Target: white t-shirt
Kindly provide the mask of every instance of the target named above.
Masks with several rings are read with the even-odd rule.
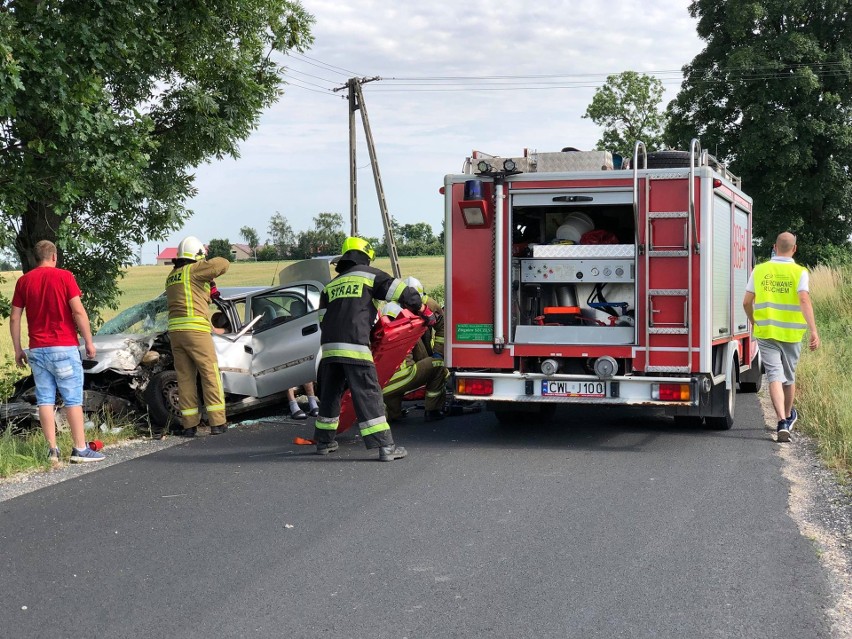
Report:
[[[807,270],[803,270],[797,288],[797,292],[809,292],[809,274]],[[776,256],[771,258],[771,262],[795,263],[792,257],[782,257]],[[755,292],[753,270],[746,285],[746,291],[753,293]]]

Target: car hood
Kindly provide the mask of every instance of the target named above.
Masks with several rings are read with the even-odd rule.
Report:
[[[142,359],[149,351],[158,334],[153,333],[148,335],[126,334],[94,335],[93,340],[96,350],[96,356],[94,360],[88,360],[85,353],[85,347],[81,345],[80,349],[84,364],[84,369],[87,374],[96,374],[109,369],[119,373],[130,374],[137,369]]]

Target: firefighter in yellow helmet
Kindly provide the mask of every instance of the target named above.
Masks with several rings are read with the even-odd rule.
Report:
[[[370,265],[376,253],[366,239],[350,237],[344,241],[336,267],[338,276],[325,287],[320,298],[319,315],[321,330],[321,359],[318,371],[318,380],[321,391],[319,414],[315,423],[314,439],[317,443],[316,453],[324,456],[338,449],[335,437],[340,415],[341,399],[348,382],[360,432],[367,449],[378,448],[380,461],[391,461],[405,457],[408,451],[395,445],[385,413],[382,395],[370,347],[370,333],[377,316],[376,301],[399,301],[402,306],[421,315],[430,323],[429,312],[421,313],[422,300],[418,292],[400,280]]]
[[[190,236],[183,239],[178,245],[177,256],[173,261],[174,267],[166,279],[166,292],[169,314],[168,329],[177,377],[180,409],[184,436],[195,437],[200,416],[196,378],[200,377],[204,404],[212,435],[224,434],[227,428],[223,390],[217,357],[211,336],[212,327],[208,313],[211,296],[211,284],[215,278],[225,273],[229,267],[228,259],[217,257],[206,260],[206,249],[198,238]]]

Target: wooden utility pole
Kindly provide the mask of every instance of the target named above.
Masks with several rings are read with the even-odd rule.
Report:
[[[388,212],[376,154],[361,86],[365,83],[382,79],[379,76],[370,78],[352,78],[348,80],[346,85],[334,89],[334,91],[348,89],[349,115],[349,157],[350,179],[350,211],[351,235],[358,235],[357,194],[356,136],[355,129],[355,111],[360,110],[366,140],[371,162],[377,196],[384,227],[386,244],[394,277],[401,277],[398,255],[394,239],[391,221]]]

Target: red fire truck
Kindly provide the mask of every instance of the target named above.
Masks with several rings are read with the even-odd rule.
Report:
[[[663,408],[680,423],[725,430],[733,425],[736,391],[757,392],[762,378],[761,362],[742,303],[752,263],[752,199],[742,191],[740,180],[693,140],[688,151],[646,152],[643,142],[636,142],[633,158],[621,163],[608,152],[581,152],[571,148],[555,153],[524,152],[522,157],[498,157],[475,152],[465,163],[464,173],[445,177],[447,367],[453,372],[454,396],[461,400],[485,400],[500,421],[517,419],[522,412],[550,416],[560,404],[622,405]]]

